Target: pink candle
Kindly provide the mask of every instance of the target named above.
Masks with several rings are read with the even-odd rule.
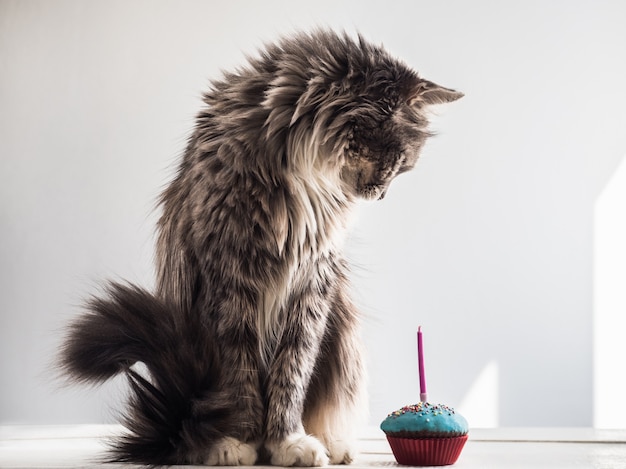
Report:
[[[418,354],[419,381],[420,383],[420,401],[427,402],[427,393],[425,376],[424,365],[423,343],[421,327],[419,325],[417,334]]]

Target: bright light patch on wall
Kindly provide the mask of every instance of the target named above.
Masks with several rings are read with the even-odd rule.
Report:
[[[624,363],[626,357],[626,164],[625,157],[595,204],[594,249],[594,416],[594,428],[626,428],[626,381],[623,375]]]
[[[459,412],[465,417],[472,428],[493,428],[498,426],[499,422],[499,369],[497,361],[491,360],[483,369],[471,386],[458,407]]]

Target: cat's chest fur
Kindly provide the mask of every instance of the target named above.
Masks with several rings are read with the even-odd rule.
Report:
[[[331,266],[342,251],[355,203],[342,191],[338,172],[326,165],[322,165],[303,156],[297,169],[291,173],[287,184],[284,208],[276,220],[275,241],[282,260],[281,264],[273,281],[268,283],[262,292],[257,326],[259,334],[262,362],[268,364],[282,335],[285,322],[284,315],[290,314],[289,307],[294,298],[319,294],[324,282],[333,282],[336,273]]]

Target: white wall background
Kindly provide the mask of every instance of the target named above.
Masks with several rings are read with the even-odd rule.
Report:
[[[292,1],[1,1],[0,15],[0,422],[49,423],[110,421],[116,417],[109,409],[123,394],[115,384],[97,391],[60,388],[48,368],[64,324],[79,311],[78,305],[105,277],[120,277],[151,285],[155,199],[171,175],[209,79],[240,63],[263,42],[297,29],[323,25],[361,32],[403,58],[428,78],[466,92],[465,99],[441,109],[433,124],[441,136],[430,141],[415,171],[396,180],[384,202],[365,204],[350,242],[358,301],[368,316],[365,333],[370,363],[371,421],[376,424],[390,410],[418,399],[414,332],[420,323],[424,329],[430,399],[461,407],[473,425],[569,426],[594,424],[594,385],[593,238],[595,202],[626,151],[626,3],[617,1],[337,1],[296,2]],[[604,369],[616,369],[625,356],[603,354]],[[612,404],[623,409],[623,396]],[[595,341],[621,340],[617,335]]]

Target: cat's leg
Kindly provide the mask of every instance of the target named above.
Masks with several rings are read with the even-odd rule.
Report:
[[[258,453],[262,440],[261,435],[263,410],[258,383],[258,375],[250,364],[249,355],[241,348],[231,348],[221,343],[220,346],[224,349],[231,349],[225,352],[231,357],[223,361],[224,365],[229,370],[223,387],[229,390],[229,405],[233,408],[232,417],[235,421],[222,438],[212,443],[201,463],[211,466],[219,466],[254,465],[258,457]]]
[[[253,372],[247,372],[248,366],[245,352],[233,349],[227,353],[237,356],[237,358],[224,360],[224,364],[231,370],[247,370],[236,372],[227,378],[225,389],[229,389],[230,405],[234,410],[231,417],[237,421],[233,425],[233,429],[225,432],[224,436],[211,444],[202,461],[203,464],[213,466],[255,465],[258,457],[258,451],[261,445],[260,431],[262,427],[262,417],[263,413],[261,397],[258,392],[258,387],[256,382],[257,374]]]
[[[266,385],[267,414],[266,419],[266,437],[265,446],[271,456],[271,464],[283,466],[322,466],[328,464],[329,460],[326,447],[316,437],[306,434],[302,421],[302,413],[307,390],[323,336],[330,307],[326,295],[331,286],[325,283],[331,281],[320,276],[292,295],[292,301],[287,305],[282,336],[274,355],[274,359],[270,367]]]
[[[232,409],[232,420],[222,438],[212,444],[202,462],[206,465],[252,465],[257,461],[258,451],[262,443],[263,419],[264,412],[259,373],[258,338],[254,323],[250,320],[255,310],[253,295],[245,295],[240,288],[237,292],[222,295],[217,313],[215,332],[216,341],[220,350],[221,369],[220,386],[229,398],[225,405]],[[234,281],[231,285],[237,285]]]
[[[193,308],[190,314],[210,315],[209,322],[215,326],[207,331],[207,339],[215,342],[219,350],[222,369],[220,384],[227,398],[208,395],[207,406],[214,407],[216,398],[226,401],[216,404],[233,410],[225,429],[220,423],[213,431],[219,431],[223,435],[206,447],[189,454],[187,459],[197,464],[212,465],[252,465],[256,462],[258,451],[262,442],[263,420],[263,408],[258,371],[258,340],[256,332],[250,327],[256,306],[251,285],[247,285],[237,272],[215,267],[207,266],[203,275],[198,269],[198,261],[184,255],[178,247],[178,240],[184,236],[173,237],[173,230],[163,230],[160,236],[158,291],[160,296],[176,303],[183,310]],[[216,295],[210,300],[201,296],[193,297],[193,285],[203,283]],[[202,414],[202,400],[197,399],[197,413]],[[219,271],[219,276],[210,276],[212,271]],[[197,431],[202,431],[201,423]]]
[[[355,308],[344,295],[344,291],[339,291],[332,307],[320,352],[307,394],[303,419],[306,431],[321,440],[329,450],[330,464],[350,464],[356,455],[356,430],[365,423],[367,412],[364,371],[359,326],[359,319]]]

